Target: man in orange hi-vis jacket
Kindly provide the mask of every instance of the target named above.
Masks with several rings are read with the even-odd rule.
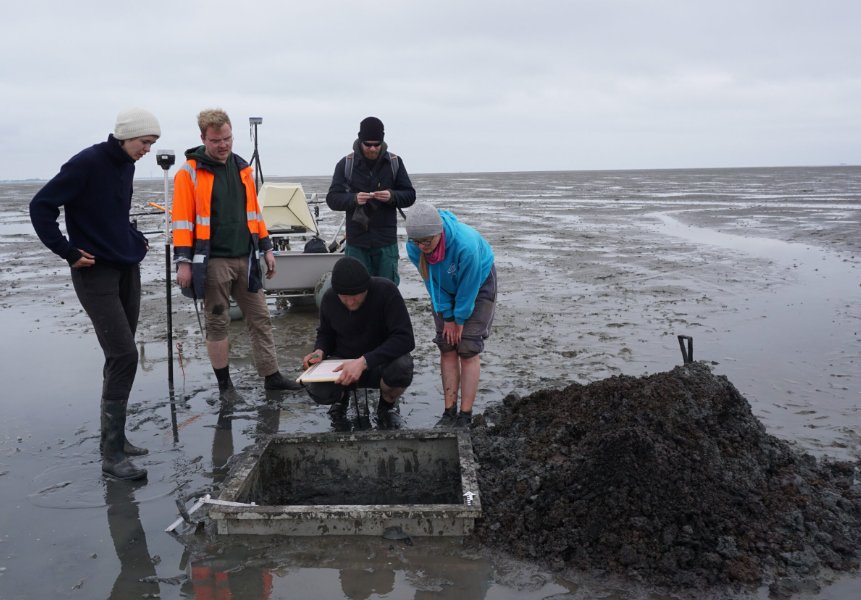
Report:
[[[269,313],[264,295],[259,257],[263,252],[267,279],[276,274],[273,248],[258,202],[252,169],[246,161],[232,152],[233,135],[229,116],[222,109],[208,109],[197,115],[203,144],[186,150],[186,161],[176,174],[174,182],[173,231],[174,259],[177,264],[177,281],[185,294],[204,301],[207,349],[218,383],[221,401],[228,402],[241,400],[230,377],[228,355],[229,302],[232,296],[242,310],[251,339],[254,362],[259,375],[265,377],[265,390],[294,390],[302,388],[296,382],[283,377],[278,367]]]

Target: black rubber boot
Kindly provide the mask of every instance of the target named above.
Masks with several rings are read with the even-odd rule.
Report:
[[[242,395],[241,396],[230,381],[228,386],[223,389],[219,388],[219,400],[223,406],[234,406],[232,405],[243,403],[244,399]]]
[[[104,474],[123,480],[132,480],[143,479],[148,475],[146,469],[136,467],[129,459],[124,451],[125,439],[124,433],[126,417],[126,402],[105,402],[102,406],[102,417],[104,436],[104,442],[102,454],[102,470]]]
[[[350,425],[346,416],[349,402],[349,391],[345,390],[339,399],[331,404],[327,412],[331,420],[333,429],[336,431],[346,431],[350,429]]]
[[[217,380],[219,391],[219,396],[217,400],[214,398],[207,398],[206,402],[211,406],[216,404],[216,402],[220,402],[222,406],[232,406],[239,403],[243,403],[244,399],[236,390],[230,376],[229,366],[213,370]]]
[[[390,403],[384,400],[381,394],[377,408],[377,420],[378,428],[383,429],[401,429],[403,425],[403,421],[399,413],[398,402]]]
[[[295,381],[284,377],[278,370],[274,373],[266,376],[264,382],[264,386],[265,390],[279,390],[296,391],[302,389],[302,385]]]
[[[124,443],[123,448],[124,453],[129,456],[138,456],[147,455],[150,451],[147,449],[133,445],[127,438],[124,430],[123,435]],[[105,438],[107,429],[106,416],[104,408],[104,401],[102,401],[101,418],[101,434],[99,448],[100,453],[102,453],[104,448]]]
[[[125,454],[128,456],[141,456],[149,454],[149,450],[145,448],[134,446],[124,435],[124,445],[123,449]]]
[[[455,426],[457,419],[457,405],[455,404],[444,410],[442,417],[438,421],[435,426],[437,428],[452,428]]]

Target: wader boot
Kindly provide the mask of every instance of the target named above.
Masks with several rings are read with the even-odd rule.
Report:
[[[383,399],[381,394],[377,408],[377,423],[379,429],[401,429],[403,425],[403,421],[400,415],[397,401],[390,403]]]
[[[124,449],[125,441],[126,402],[105,402],[102,406],[102,415],[104,442],[102,453],[102,471],[106,474],[122,480],[135,480],[144,478],[148,475],[146,469],[136,467],[129,459]]]
[[[136,446],[129,442],[123,430],[123,450],[126,455],[131,456],[141,456],[149,453],[148,449]],[[104,406],[105,404],[103,399],[101,410],[101,430],[99,450],[102,454],[104,447],[107,428],[107,420]]]

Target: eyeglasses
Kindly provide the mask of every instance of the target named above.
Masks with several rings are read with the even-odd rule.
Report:
[[[367,142],[363,141],[362,144],[367,147],[372,148],[378,147],[381,146],[382,142]]]
[[[422,246],[430,245],[436,237],[435,235],[426,238],[416,239],[411,237],[411,241],[417,245]]]

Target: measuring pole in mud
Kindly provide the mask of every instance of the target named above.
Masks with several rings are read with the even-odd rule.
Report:
[[[156,154],[157,162],[164,172],[164,208],[165,258],[167,326],[168,385],[172,397],[174,389],[173,370],[172,310],[171,291],[171,241],[170,228],[171,222],[168,173],[170,168],[175,162],[175,155],[173,150],[159,150]]]
[[[262,124],[262,117],[249,117],[250,131],[253,143],[254,150],[249,164],[254,166],[255,188],[258,192],[263,181],[263,177],[258,150],[258,126]]]

